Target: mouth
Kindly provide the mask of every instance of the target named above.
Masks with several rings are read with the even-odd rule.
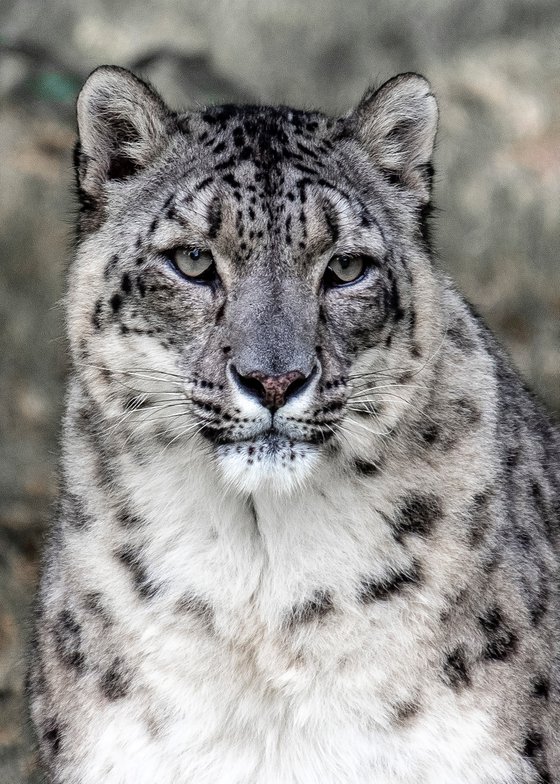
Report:
[[[318,446],[326,443],[334,436],[334,431],[318,427],[311,430],[307,429],[304,433],[293,433],[272,425],[268,428],[256,433],[251,433],[246,437],[234,438],[226,432],[210,426],[205,426],[200,432],[216,446],[239,447],[238,451],[245,450],[251,454],[255,452],[272,457],[288,448],[293,449],[297,445]]]
[[[308,440],[296,439],[271,428],[245,440],[230,441],[216,445],[218,462],[227,481],[245,492],[254,492],[265,487],[280,492],[290,491],[300,486],[313,470],[319,456],[319,448]]]

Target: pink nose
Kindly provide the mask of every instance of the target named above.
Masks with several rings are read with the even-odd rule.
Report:
[[[233,368],[238,383],[243,389],[259,399],[262,405],[274,412],[284,405],[289,397],[301,390],[310,377],[296,370],[279,375],[269,376],[257,370],[242,376]]]

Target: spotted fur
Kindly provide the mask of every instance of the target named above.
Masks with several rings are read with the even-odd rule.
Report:
[[[79,236],[66,299],[72,366],[63,431],[60,506],[44,563],[30,676],[31,707],[45,771],[53,784],[473,784],[538,784],[560,782],[559,435],[484,324],[432,261],[427,231],[437,104],[425,79],[407,73],[366,94],[358,108],[340,119],[284,107],[220,106],[182,114],[171,113],[149,87],[122,69],[104,67],[94,72],[79,95],[76,167],[81,205]],[[182,276],[174,261],[174,248],[211,251],[216,274],[205,282]],[[343,287],[328,283],[329,265],[336,254],[363,258],[363,275]],[[263,377],[273,393],[259,397]]]

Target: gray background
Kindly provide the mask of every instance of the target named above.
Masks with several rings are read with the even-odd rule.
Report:
[[[92,67],[105,62],[130,66],[153,82],[176,107],[228,100],[279,101],[336,112],[347,110],[368,86],[403,70],[420,70],[432,81],[441,105],[441,122],[436,159],[436,243],[441,261],[505,342],[522,373],[554,410],[560,410],[560,266],[557,260],[560,235],[560,5],[557,0],[305,0],[203,0],[122,2],[115,0],[0,0],[0,747],[0,784],[40,781],[36,761],[24,722],[23,672],[30,601],[37,578],[37,556],[56,486],[57,434],[66,365],[60,299],[73,236],[73,214],[71,152],[74,139],[74,101],[79,86]]]

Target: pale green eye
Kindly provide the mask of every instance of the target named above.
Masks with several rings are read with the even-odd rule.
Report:
[[[366,266],[364,258],[360,256],[341,256],[335,256],[329,261],[325,275],[325,280],[328,285],[341,285],[355,281],[363,275]]]
[[[172,261],[181,274],[191,278],[207,279],[210,275],[214,273],[214,261],[211,252],[198,248],[190,249],[177,249],[173,252]]]

